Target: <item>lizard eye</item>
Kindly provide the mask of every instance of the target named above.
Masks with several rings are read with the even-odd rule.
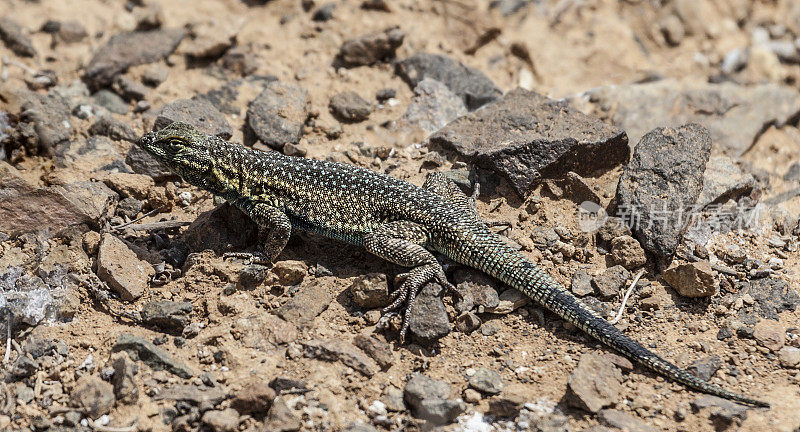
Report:
[[[179,140],[174,139],[167,141],[167,146],[168,150],[174,153],[175,153],[179,152],[183,147],[183,143]]]

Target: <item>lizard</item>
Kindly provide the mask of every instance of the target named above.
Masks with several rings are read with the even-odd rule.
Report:
[[[505,242],[479,215],[474,200],[441,173],[430,173],[422,186],[354,165],[284,155],[277,151],[260,151],[207,134],[186,123],[174,122],[165,128],[144,134],[136,144],[189,183],[222,198],[237,207],[259,226],[259,250],[254,253],[234,252],[225,255],[269,264],[282,252],[293,230],[298,229],[363,247],[370,253],[411,270],[398,276],[399,286],[390,296],[391,304],[383,309],[383,322],[402,313],[401,342],[405,336],[417,293],[427,282],[437,282],[449,290],[456,291],[433,253],[438,253],[452,260],[481,271],[516,289],[594,338],[643,367],[695,390],[758,407],[769,407],[769,403],[727,390],[699,378],[665,360],[622,332],[586,306],[543,270]]]

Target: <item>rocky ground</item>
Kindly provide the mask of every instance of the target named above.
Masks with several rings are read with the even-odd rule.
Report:
[[[799,220],[800,207],[800,3],[792,0],[548,1],[505,0],[201,1],[0,1],[0,314],[11,335],[0,368],[0,429],[127,431],[459,430],[498,431],[800,430]],[[396,329],[382,332],[374,328],[401,269],[349,246],[297,232],[272,268],[221,259],[224,252],[248,250],[256,240],[254,225],[237,210],[184,183],[132,145],[141,134],[178,120],[255,148],[361,165],[420,185],[429,172],[442,171],[468,192],[480,183],[477,209],[485,219],[510,223],[496,230],[599,313],[612,320],[627,296],[616,325],[657,353],[711,382],[771,402],[770,410],[738,405],[670,383],[608,351],[569,324],[481,273],[448,262],[447,271],[462,296],[444,296],[437,285],[426,286],[413,313],[409,344],[399,344]]]

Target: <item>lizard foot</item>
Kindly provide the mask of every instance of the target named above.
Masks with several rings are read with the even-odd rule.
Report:
[[[457,289],[448,281],[442,268],[437,264],[431,264],[414,268],[409,272],[397,276],[405,279],[401,285],[391,296],[392,303],[381,311],[385,314],[379,322],[379,326],[388,327],[388,323],[393,317],[402,314],[397,310],[402,310],[403,319],[400,334],[401,343],[404,342],[410,323],[410,318],[413,311],[413,306],[417,296],[422,287],[428,282],[434,280],[450,291],[458,293]]]
[[[228,252],[223,254],[223,259],[237,259],[246,261],[247,265],[255,264],[266,265],[272,265],[272,257],[268,256],[265,254],[257,252]]]

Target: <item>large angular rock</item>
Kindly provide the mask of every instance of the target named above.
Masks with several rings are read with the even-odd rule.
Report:
[[[459,156],[504,176],[520,195],[525,196],[532,185],[541,177],[552,178],[563,176],[570,170],[585,176],[627,162],[629,155],[626,135],[622,130],[606,125],[598,119],[583,114],[569,107],[563,102],[552,100],[536,93],[519,88],[507,93],[502,99],[475,112],[457,119],[430,137],[430,143],[455,151]]]
[[[691,208],[697,201],[703,185],[703,177],[711,149],[711,139],[707,129],[697,124],[688,124],[677,128],[658,128],[645,135],[637,146],[631,161],[625,168],[619,182],[616,195],[617,214],[631,225],[633,236],[638,239],[644,249],[653,254],[659,267],[668,264],[680,243]]]
[[[233,132],[232,128],[223,114],[207,100],[199,98],[192,99],[181,99],[171,102],[163,107],[157,115],[154,125],[154,130],[159,130],[168,126],[173,122],[179,121],[191,124],[204,133],[218,136],[223,139],[229,139]]]
[[[99,184],[91,182],[84,182],[63,186],[54,186],[39,188],[25,180],[16,169],[4,161],[0,161],[0,232],[12,237],[25,233],[46,229],[55,234],[67,228],[83,224],[99,226],[99,222],[113,212],[117,199],[116,194]]]
[[[582,356],[577,366],[568,379],[568,389],[566,398],[569,405],[591,412],[596,413],[602,409],[617,402],[620,396],[619,394],[622,389],[622,375],[620,371],[607,357],[593,354],[588,354]]]
[[[433,379],[419,373],[413,373],[404,389],[404,399],[412,407],[412,414],[416,417],[430,422],[435,425],[443,425],[451,422],[467,408],[464,403],[458,400],[449,399],[450,387],[446,382]]]
[[[307,91],[295,86],[278,82],[271,82],[264,89],[250,104],[247,111],[247,121],[249,126],[255,134],[257,138],[270,147],[281,150],[286,143],[297,144],[302,132],[302,127],[308,116],[309,103]]]
[[[423,79],[430,78],[442,82],[454,93],[461,97],[468,109],[474,110],[499,98],[503,94],[489,78],[477,69],[467,66],[446,56],[426,53],[418,53],[397,63],[395,73],[410,85],[414,89]]]
[[[713,143],[717,149],[731,157],[741,156],[768,125],[780,127],[796,117],[800,110],[800,94],[794,89],[774,84],[765,84],[753,86],[741,86],[730,82],[719,84],[680,82],[672,80],[664,80],[652,83],[603,87],[591,90],[585,96],[595,108],[589,110],[601,113],[610,113],[610,121],[627,131],[632,143],[636,142],[650,130],[660,126],[676,126],[692,122],[700,123],[709,129]]]
[[[184,31],[180,29],[157,29],[159,30],[126,32],[112,36],[105,45],[97,51],[87,67],[84,80],[91,89],[97,89],[110,86],[116,76],[124,72],[131,66],[155,62],[166,57],[174,51],[184,36]]]
[[[438,294],[441,290],[439,286],[434,284],[429,283],[423,287],[416,299],[409,320],[409,330],[414,339],[423,343],[429,343],[439,339],[447,335],[452,330],[452,326],[449,322],[447,311],[444,304]]]
[[[745,305],[740,311],[740,316],[745,315],[756,315],[763,318],[774,320],[778,320],[780,312],[789,311],[795,311],[800,305],[800,295],[786,282],[780,279],[772,278],[763,278],[737,284],[735,288],[741,297],[748,293],[756,301],[751,305]]]
[[[156,273],[149,263],[139,260],[134,252],[123,242],[110,233],[105,233],[102,238],[99,248],[97,262],[97,273],[101,280],[107,283],[113,290],[117,292],[124,301],[133,301],[141,297],[147,287],[149,280]]]

